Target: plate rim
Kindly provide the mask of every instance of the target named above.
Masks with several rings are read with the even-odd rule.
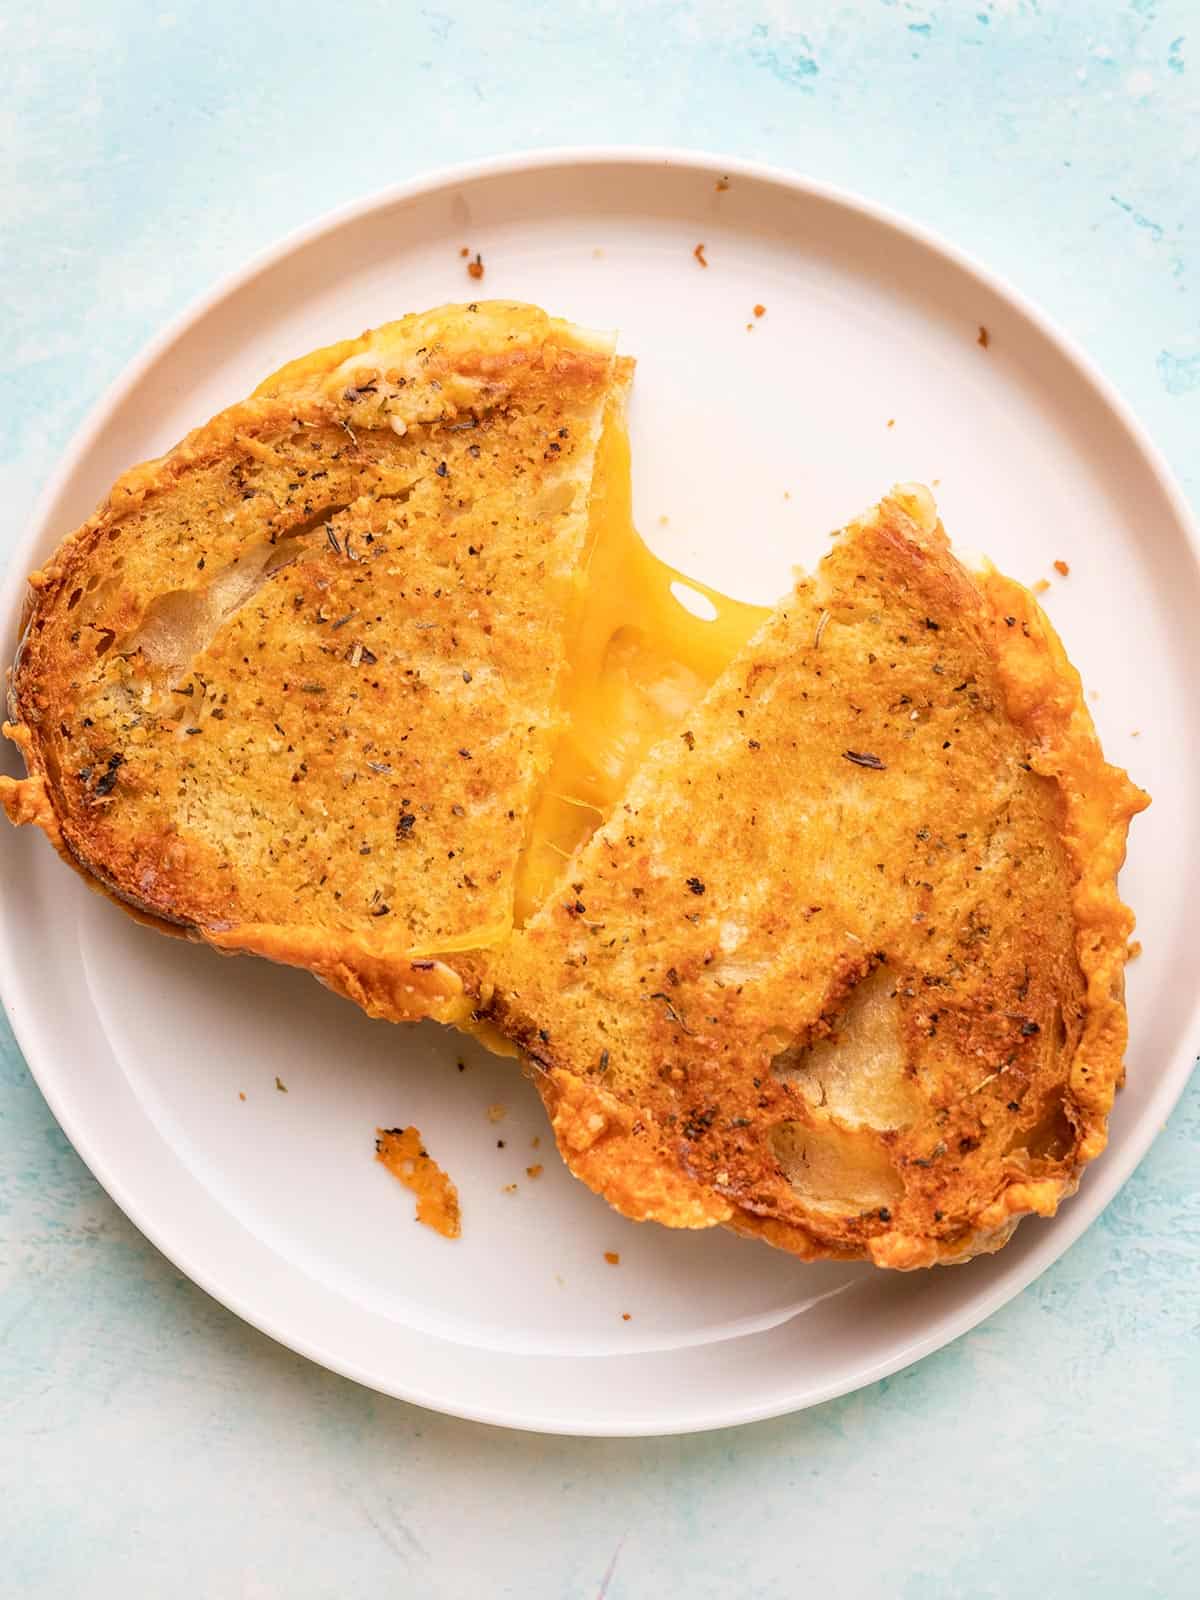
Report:
[[[552,169],[620,165],[681,168],[700,175],[734,176],[782,188],[801,198],[832,205],[898,234],[945,260],[1001,301],[1036,331],[1119,423],[1157,485],[1200,568],[1200,526],[1168,462],[1131,406],[1081,346],[1019,288],[932,228],[870,198],[785,166],[689,147],[607,144],[529,149],[439,167],[334,207],[282,235],[186,303],[124,366],[90,408],[34,502],[0,585],[0,617],[16,615],[49,511],[108,420],[164,352],[203,316],[297,251],[381,211],[458,185]],[[662,1437],[746,1424],[793,1413],[855,1391],[920,1361],[982,1323],[1062,1257],[1106,1208],[1144,1158],[1189,1082],[1200,1044],[1200,995],[1181,1029],[1182,1044],[1162,1071],[1139,1121],[1132,1126],[1120,1151],[1109,1150],[1087,1187],[1019,1263],[955,1311],[941,1314],[935,1328],[849,1378],[811,1384],[806,1393],[784,1392],[769,1403],[717,1408],[702,1420],[654,1421],[615,1417],[610,1425],[567,1414],[550,1421],[504,1408],[465,1405],[405,1382],[388,1382],[321,1348],[320,1341],[277,1326],[270,1314],[248,1306],[241,1292],[222,1285],[220,1272],[191,1263],[192,1247],[158,1224],[93,1147],[86,1128],[72,1126],[50,1071],[40,1072],[31,1028],[11,1005],[22,985],[10,965],[7,941],[0,941],[0,1000],[29,1071],[59,1124],[94,1177],[139,1231],[196,1285],[274,1342],[368,1388],[446,1415],[521,1431],[583,1437]]]

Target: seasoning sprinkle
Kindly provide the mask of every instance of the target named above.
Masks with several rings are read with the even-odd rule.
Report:
[[[646,996],[648,1000],[658,1000],[664,1002],[666,1017],[674,1023],[685,1033],[690,1035],[692,1031],[686,1024],[683,1018],[674,1006],[667,994],[660,991]]]
[[[874,770],[886,770],[886,765],[879,757],[871,753],[848,750],[843,751],[843,758],[857,765]]]

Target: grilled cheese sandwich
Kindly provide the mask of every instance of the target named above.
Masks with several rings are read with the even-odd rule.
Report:
[[[899,1269],[955,1261],[1002,1245],[1022,1214],[1052,1212],[1102,1147],[1126,1043],[1122,977],[1133,919],[1115,889],[1129,821],[1148,799],[1102,757],[1076,675],[1033,596],[991,570],[973,578],[954,560],[927,490],[908,488],[841,533],[815,575],[804,579],[688,713],[687,738],[656,743],[604,824],[573,856],[555,890],[496,956],[487,1020],[521,1049],[571,1170],[628,1217],[690,1228],[724,1224],[807,1257],[864,1258]]]

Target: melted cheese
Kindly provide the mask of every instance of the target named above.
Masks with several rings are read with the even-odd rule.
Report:
[[[605,818],[653,743],[682,730],[688,712],[770,614],[769,609],[734,601],[689,578],[652,554],[633,526],[629,441],[616,405],[607,416],[595,466],[590,515],[590,546],[584,566],[565,704],[565,724],[535,810],[516,885],[515,922],[519,926],[553,888],[569,856]]]

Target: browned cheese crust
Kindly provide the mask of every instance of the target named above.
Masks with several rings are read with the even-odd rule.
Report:
[[[67,861],[142,920],[232,951],[251,951],[306,968],[377,1016],[458,1015],[462,983],[446,953],[501,937],[511,922],[514,875],[532,799],[553,748],[577,565],[585,547],[592,465],[606,400],[619,370],[609,343],[524,305],[491,302],[415,315],[294,362],[169,452],[121,477],[102,506],[32,578],[28,622],[11,678],[9,735],[22,749],[29,777],[0,780],[0,797],[13,821],[38,823]]]
[[[724,1224],[806,1257],[866,1258],[897,1269],[955,1261],[1001,1246],[1023,1213],[1051,1214],[1103,1146],[1127,1036],[1122,982],[1132,918],[1115,891],[1129,821],[1148,798],[1103,760],[1074,669],[1032,595],[994,572],[973,578],[953,559],[927,490],[910,487],[849,528],[715,686],[680,736],[657,746],[613,817],[571,861],[559,891],[498,957],[492,1019],[523,1047],[571,1170],[628,1216],[689,1228]]]

